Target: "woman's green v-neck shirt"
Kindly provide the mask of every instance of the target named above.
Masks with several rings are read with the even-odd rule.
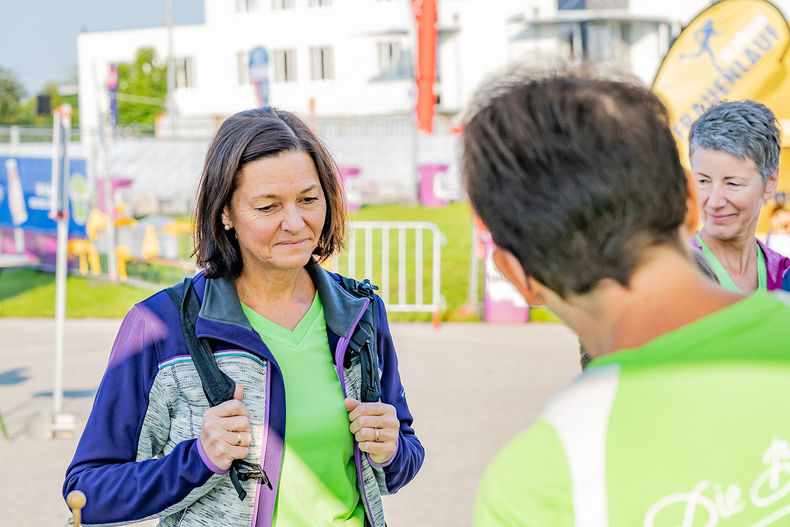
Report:
[[[736,293],[744,293],[736,284],[716,257],[703,241],[698,233],[695,238],[701,249],[704,256],[710,265],[720,284],[723,288]],[[767,275],[766,256],[758,244],[757,246],[757,266],[758,290],[767,291]]]
[[[297,326],[291,331],[265,318],[246,306],[241,305],[248,319],[272,353],[280,367],[284,377],[286,401],[285,447],[273,524],[282,527],[316,527],[329,526],[362,527],[364,523],[364,510],[357,485],[353,437],[350,431],[348,415],[343,403],[344,395],[335,370],[327,337],[323,306],[317,293],[312,304]]]

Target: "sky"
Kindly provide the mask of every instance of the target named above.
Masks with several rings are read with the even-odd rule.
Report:
[[[77,36],[82,31],[97,31],[159,26],[165,25],[165,0],[0,0],[0,69],[11,71],[22,84],[28,97],[36,95],[47,82],[66,83],[76,78],[77,64]],[[203,23],[203,0],[173,0],[175,24]]]

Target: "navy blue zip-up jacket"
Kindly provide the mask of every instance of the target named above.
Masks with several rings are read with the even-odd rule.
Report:
[[[85,429],[66,475],[63,496],[78,488],[88,496],[82,519],[86,525],[115,524],[160,517],[163,525],[208,525],[220,514],[225,525],[271,526],[282,460],[286,402],[283,378],[276,361],[244,315],[232,279],[207,279],[201,271],[193,282],[201,307],[196,325],[197,336],[209,340],[220,368],[245,388],[244,401],[249,410],[253,439],[247,460],[262,465],[272,483],[272,489],[253,480],[244,483],[248,497],[240,502],[226,474],[212,466],[197,440],[208,403],[184,341],[178,311],[164,290],[134,306],[122,323]],[[425,453],[411,426],[412,420],[401,381],[383,302],[376,296],[377,347],[382,401],[394,406],[400,422],[400,434],[395,455],[384,465],[375,464],[355,446],[358,483],[366,511],[366,523],[378,527],[385,526],[380,495],[397,491],[417,474]],[[347,396],[359,398],[359,362],[343,367],[348,342],[370,301],[350,294],[340,284],[340,278],[312,262],[307,266],[324,306],[328,338],[341,384]]]

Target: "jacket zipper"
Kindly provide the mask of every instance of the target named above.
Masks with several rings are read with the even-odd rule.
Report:
[[[342,338],[338,343],[335,357],[337,373],[340,381],[344,396],[348,397],[343,370],[343,366],[345,354],[351,336],[369,305],[370,300],[366,299],[364,304],[354,321],[346,337]],[[361,451],[355,439],[354,442],[354,455],[357,474],[363,500],[367,515],[373,525],[373,516],[369,505],[362,473],[361,458]],[[371,338],[377,338],[374,334]]]
[[[263,468],[268,439],[269,423],[269,419],[271,404],[270,398],[271,376],[271,362],[267,361],[266,378],[266,390],[265,403],[264,428],[261,449],[260,466]],[[260,492],[261,493],[264,480],[259,480],[256,485],[255,502],[252,516],[251,527],[255,527],[257,522]],[[269,521],[269,526],[273,522],[273,518]],[[266,474],[264,469],[263,473]]]

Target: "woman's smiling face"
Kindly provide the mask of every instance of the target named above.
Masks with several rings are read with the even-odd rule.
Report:
[[[703,229],[709,236],[722,241],[754,237],[761,208],[764,202],[774,195],[778,177],[777,172],[764,183],[754,162],[751,158],[739,159],[727,152],[698,147],[691,159],[693,174],[697,189]]]
[[[326,218],[326,199],[312,158],[304,151],[287,151],[275,156],[258,159],[244,165],[237,176],[238,180],[230,202],[222,214],[223,223],[231,225],[235,229],[243,264],[243,272],[250,270],[268,271],[279,270],[289,270],[303,267],[308,261],[319,242]]]

